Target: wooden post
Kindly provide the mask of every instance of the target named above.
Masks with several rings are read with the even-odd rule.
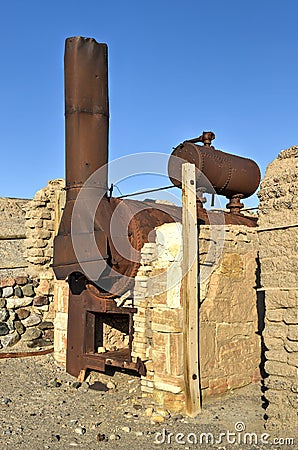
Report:
[[[198,240],[197,225],[196,202],[196,188],[195,165],[190,163],[186,163],[182,165],[182,228],[183,250],[183,289],[182,293],[183,307],[183,351],[186,412],[189,416],[194,417],[201,411],[200,379],[199,366],[199,335],[198,331],[199,321],[198,288]]]

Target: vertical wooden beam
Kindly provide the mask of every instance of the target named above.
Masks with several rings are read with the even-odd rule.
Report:
[[[186,412],[189,416],[194,417],[201,411],[200,378],[199,367],[199,336],[198,329],[199,323],[198,286],[198,240],[197,225],[196,202],[196,188],[195,165],[190,163],[186,163],[182,165],[182,228],[183,250],[183,289],[182,293],[183,307],[183,349],[184,371],[185,394],[186,398],[185,402]]]

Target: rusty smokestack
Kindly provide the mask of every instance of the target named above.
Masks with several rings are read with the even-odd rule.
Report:
[[[78,188],[98,169],[108,163],[108,140],[109,118],[108,89],[108,70],[107,45],[97,43],[94,38],[73,37],[66,39],[65,46],[64,66],[65,86],[65,116],[66,138],[66,189]],[[97,181],[100,189],[107,190],[107,170],[101,173],[101,179]]]
[[[105,200],[108,181],[107,165],[108,161],[108,136],[109,122],[107,45],[97,43],[93,38],[71,37],[65,41],[64,69],[65,83],[65,122],[66,144],[66,204],[62,216],[57,236],[54,240],[54,251],[53,266],[57,279],[64,279],[73,272],[81,271],[80,258],[89,261],[90,265],[98,263],[99,256],[96,252],[96,247],[85,244],[86,240],[92,242],[93,233],[101,252],[102,258],[106,258],[106,238],[100,227],[95,227],[94,232],[90,228],[87,208],[80,219],[81,229],[73,231],[71,223],[74,207],[80,191],[85,195],[89,202],[103,196]],[[79,261],[73,245],[73,236],[78,234],[77,241],[81,242]],[[88,180],[87,185],[84,189],[84,183]],[[82,247],[85,253],[82,257]],[[95,172],[96,175],[89,179]]]

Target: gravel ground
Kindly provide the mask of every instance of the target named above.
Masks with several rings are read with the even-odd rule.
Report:
[[[296,445],[269,445],[261,444],[261,434],[265,432],[263,414],[261,384],[254,384],[230,393],[203,406],[202,412],[197,418],[193,419],[177,415],[162,417],[163,411],[153,411],[149,408],[148,400],[141,398],[140,381],[137,376],[119,371],[107,375],[91,371],[86,381],[81,385],[54,362],[52,354],[48,355],[14,359],[0,359],[1,390],[0,395],[0,449],[28,449],[32,450],[77,448],[86,450],[99,449],[113,449],[148,450],[160,447],[166,449],[218,449],[222,450],[235,449],[298,449],[297,432],[285,429],[279,432],[277,439],[296,438]],[[246,432],[256,433],[258,442],[243,444],[244,435],[243,426]],[[228,431],[237,435],[230,434],[230,441],[239,439],[239,443],[228,443],[225,435],[220,443],[220,434]],[[212,433],[214,440],[213,444],[211,434],[207,445],[203,433]],[[266,440],[273,442],[273,435]],[[153,417],[162,422],[154,422]],[[105,387],[105,391],[97,390]],[[184,436],[176,435],[182,432]],[[239,431],[235,432],[235,425]]]

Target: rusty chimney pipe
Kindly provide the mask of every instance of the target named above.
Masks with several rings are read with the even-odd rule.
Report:
[[[89,239],[90,243],[94,237],[90,230],[87,207],[80,219],[81,229],[74,231],[72,227],[72,217],[74,208],[80,191],[89,202],[89,206],[104,194],[103,199],[107,199],[106,195],[108,180],[107,166],[108,160],[108,135],[109,121],[107,45],[97,43],[93,38],[71,37],[66,40],[64,62],[65,88],[65,119],[66,141],[66,202],[59,226],[58,234],[54,240],[54,249],[53,268],[57,279],[64,279],[73,272],[80,272],[82,269],[73,245],[73,236],[83,233],[86,239],[86,234],[90,233]],[[101,229],[95,227],[96,240],[101,250],[102,255],[106,255],[106,237]],[[84,247],[86,241],[82,241],[84,249],[84,258],[93,263],[98,265],[98,254],[94,255],[88,246]],[[87,186],[83,184],[88,180]],[[77,240],[81,242],[80,235]],[[88,178],[95,173],[91,179]]]
[[[64,69],[65,83],[66,162],[66,190],[78,190],[95,171],[108,163],[108,140],[109,118],[108,89],[108,74],[107,45],[97,43],[93,38],[75,37],[69,37],[65,43]],[[96,180],[97,187],[106,191],[108,182],[107,171],[102,172],[100,180]],[[74,198],[74,191],[70,198]]]

